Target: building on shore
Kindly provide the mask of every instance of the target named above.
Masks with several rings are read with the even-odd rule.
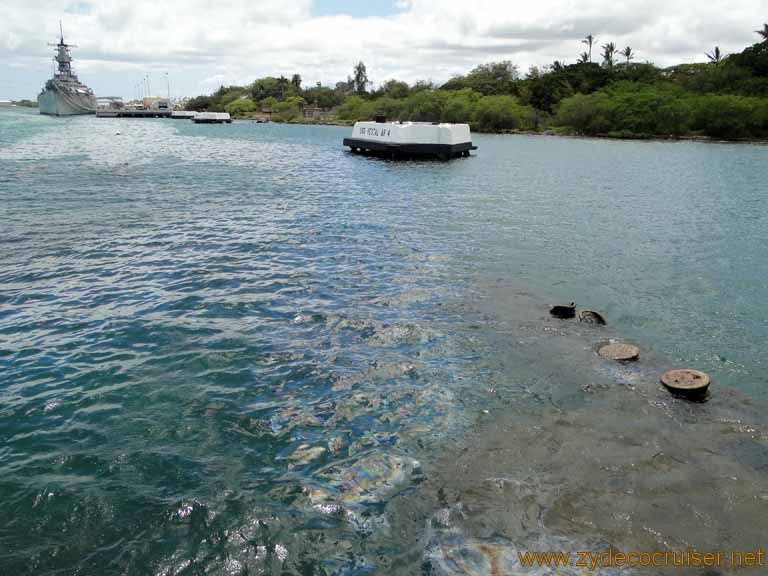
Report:
[[[323,108],[316,106],[310,106],[306,105],[301,108],[302,116],[304,119],[308,119],[312,120],[321,121],[329,120],[332,117],[331,110]]]
[[[152,97],[144,97],[143,100],[143,105],[145,109],[150,110],[157,110],[170,111],[172,107],[170,100],[166,98]]]
[[[105,97],[97,97],[97,109],[122,109],[126,107],[121,97],[117,96],[109,96]]]

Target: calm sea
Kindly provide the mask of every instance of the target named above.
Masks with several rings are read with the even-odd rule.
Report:
[[[768,146],[608,141],[476,134],[477,155],[453,162],[392,162],[353,156],[340,146],[347,128],[253,124],[199,126],[185,121],[42,117],[28,110],[1,110],[0,126],[0,573],[20,575],[230,575],[503,574],[519,573],[518,550],[756,550],[768,530],[768,312]],[[658,383],[659,373],[674,366],[706,370],[714,381],[708,403],[675,400]],[[570,302],[603,312],[610,324],[603,328],[549,318],[548,303]],[[628,367],[600,360],[595,349],[610,338],[641,346],[641,361]],[[522,574],[581,574],[580,568],[522,570]],[[645,569],[609,568],[604,573],[640,573]]]

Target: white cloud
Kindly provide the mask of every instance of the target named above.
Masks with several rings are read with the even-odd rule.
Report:
[[[523,69],[532,64],[543,65],[555,60],[574,61],[583,48],[579,40],[588,33],[596,34],[599,43],[610,41],[634,47],[639,60],[650,60],[662,65],[701,59],[716,44],[729,53],[757,41],[752,31],[759,27],[768,12],[768,0],[748,0],[697,2],[690,0],[544,0],[529,2],[494,0],[398,0],[400,11],[387,18],[353,18],[345,15],[312,17],[311,0],[226,0],[215,4],[207,0],[131,0],[5,0],[0,25],[0,58],[8,67],[23,65],[39,74],[38,86],[43,84],[50,70],[48,43],[57,36],[59,18],[64,20],[66,38],[80,46],[74,53],[76,69],[93,88],[129,95],[138,77],[169,70],[179,93],[209,92],[217,83],[245,83],[261,75],[299,72],[307,83],[331,83],[344,78],[359,58],[367,63],[370,77],[377,82],[394,77],[412,81],[425,77],[439,82],[488,60],[511,59]]]

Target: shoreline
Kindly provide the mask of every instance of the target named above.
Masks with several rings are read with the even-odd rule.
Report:
[[[492,131],[472,130],[473,134],[515,136],[553,137],[586,140],[605,140],[620,141],[681,143],[688,142],[710,144],[738,144],[768,146],[768,139],[763,140],[757,139],[737,139],[729,140],[700,135],[687,135],[677,136],[669,135],[641,136],[600,134],[590,135],[571,133],[562,133],[555,130],[536,131],[530,130],[506,130]],[[297,122],[293,121],[283,122],[271,120],[267,123],[287,125],[320,126],[353,127],[355,121],[334,120],[308,121]],[[240,117],[232,117],[233,122],[249,122],[256,123],[256,118]],[[16,106],[15,109],[34,110],[34,107]]]
[[[752,139],[739,139],[729,140],[700,135],[684,135],[678,136],[668,135],[641,136],[600,134],[592,135],[569,133],[561,133],[554,130],[537,131],[529,130],[514,130],[508,129],[496,131],[483,131],[472,129],[473,134],[554,137],[580,139],[587,139],[625,141],[660,142],[690,142],[714,144],[743,144],[768,145],[768,140]],[[352,127],[355,122],[340,120],[305,121],[296,122],[292,121],[284,122],[270,120],[269,123],[289,125]],[[232,117],[235,122],[256,122],[255,118],[248,118]]]

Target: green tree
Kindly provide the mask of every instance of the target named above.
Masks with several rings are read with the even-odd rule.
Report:
[[[757,77],[749,68],[735,63],[735,59],[740,55],[732,55],[718,65],[697,63],[676,66],[665,71],[665,76],[689,92],[702,94],[709,93],[753,95],[768,94],[768,78]]]
[[[657,134],[680,136],[690,132],[690,125],[692,121],[692,112],[690,104],[687,99],[679,99],[667,100],[660,105],[656,112],[656,116]]]
[[[442,111],[441,121],[449,123],[470,123],[474,121],[476,103],[482,98],[482,95],[470,89],[462,89],[462,90],[450,93],[446,101]]]
[[[728,63],[747,69],[754,76],[762,78],[768,77],[768,41],[765,41],[746,48],[741,53],[731,54],[728,58]]]
[[[449,93],[444,91],[434,90],[421,90],[410,95],[406,100],[403,112],[409,120],[424,122],[439,122],[442,116],[444,106]]]
[[[279,122],[289,122],[297,120],[301,117],[301,108],[305,105],[305,101],[303,98],[296,96],[290,96],[284,101],[276,103],[272,108],[273,112],[272,119]]]
[[[577,94],[560,102],[555,120],[557,125],[568,128],[579,134],[592,135],[608,132],[610,126],[607,116],[607,97],[602,94],[593,94],[589,95]]]
[[[531,80],[540,78],[542,75],[542,71],[536,65],[531,65],[526,73],[525,80]]]
[[[591,95],[577,94],[561,102],[556,119],[557,124],[583,134],[608,134],[618,136],[647,137],[655,135],[678,135],[688,131],[692,116],[691,105],[682,89],[672,83],[645,84],[625,81],[618,81]]]
[[[224,107],[225,111],[230,113],[231,115],[236,116],[244,115],[255,110],[256,106],[255,102],[249,98],[242,98],[233,101]]]
[[[628,67],[624,65],[618,74],[613,77],[617,80],[626,80],[651,84],[662,80],[664,76],[662,71],[654,65],[650,63],[636,63]]]
[[[279,88],[280,94],[279,98],[284,99],[288,96],[292,86],[290,82],[285,76],[282,75],[278,78],[277,83]]]
[[[353,74],[354,90],[359,95],[364,95],[367,91],[367,86],[369,83],[366,66],[361,60],[355,65]]]
[[[620,55],[625,57],[626,59],[626,64],[629,68],[630,60],[634,59],[634,53],[631,47],[627,46],[624,50],[619,52]]]
[[[526,128],[527,109],[521,106],[514,97],[506,95],[483,96],[476,104],[474,118],[474,125],[481,131],[493,131],[519,129]]]
[[[592,34],[588,34],[582,41],[582,43],[588,45],[587,60],[584,61],[592,62],[592,50],[593,44],[596,39]]]
[[[319,85],[304,91],[304,97],[306,101],[312,103],[318,107],[328,109],[337,106],[343,102],[343,96],[336,91],[328,87],[324,87]]]
[[[404,82],[392,79],[385,82],[382,88],[382,93],[391,98],[398,99],[404,99],[410,94],[410,88],[406,82]]]
[[[763,41],[764,42],[768,42],[768,23],[764,23],[763,28],[763,29],[755,31],[755,33],[756,33],[762,37]]]
[[[335,89],[341,96],[352,94],[355,90],[355,84],[353,78],[349,75],[345,81],[336,82]]]
[[[297,92],[301,92],[302,79],[300,75],[298,74],[293,74],[291,80],[291,84]]]
[[[272,77],[265,77],[254,81],[250,87],[251,98],[255,101],[260,101],[267,97],[282,98],[283,96],[283,86],[278,78]]]
[[[388,96],[377,98],[373,103],[375,107],[375,115],[382,115],[391,120],[396,120],[401,119],[405,105],[405,100],[392,98]]]
[[[719,46],[715,46],[715,47],[712,53],[706,53],[707,58],[709,59],[711,64],[720,64],[723,58],[723,56],[720,50]]]
[[[604,107],[605,115],[609,123],[609,133],[616,133],[622,135],[648,137],[654,135],[670,134],[671,128],[662,124],[662,116],[660,112],[662,108],[684,97],[683,91],[678,87],[668,83],[653,85],[622,81],[611,84],[601,92],[607,97],[604,101]]]
[[[426,90],[434,90],[438,87],[430,80],[418,80],[410,89],[412,93],[418,92]]]
[[[202,95],[189,99],[185,105],[185,109],[189,111],[206,111],[210,108],[212,101],[212,97]]]
[[[492,62],[477,66],[465,76],[454,77],[441,87],[445,90],[459,90],[465,88],[469,88],[486,95],[511,94],[516,93],[516,84],[519,79],[519,72],[517,66],[510,61],[506,60],[498,62]]]
[[[752,124],[755,100],[741,96],[723,95],[707,95],[698,97],[693,101],[694,107],[694,117],[693,128],[700,131],[709,136],[725,139],[737,139],[755,136]]]
[[[262,109],[268,111],[272,111],[279,102],[279,100],[273,96],[268,96],[260,101],[259,103]]]
[[[614,65],[614,61],[616,50],[616,46],[612,41],[602,46],[603,52],[602,51],[603,62],[609,69],[613,69]]]
[[[559,101],[571,95],[575,92],[575,88],[572,82],[571,72],[573,71],[572,67],[562,67],[556,70],[553,70],[536,78],[531,79],[527,84],[527,103],[532,105],[538,109],[551,113],[554,109]],[[586,67],[597,66],[588,64],[587,63]],[[592,91],[586,87],[583,91]]]
[[[349,121],[368,120],[372,119],[376,112],[376,104],[357,95],[353,95],[346,98],[338,109],[337,114],[340,119]]]

